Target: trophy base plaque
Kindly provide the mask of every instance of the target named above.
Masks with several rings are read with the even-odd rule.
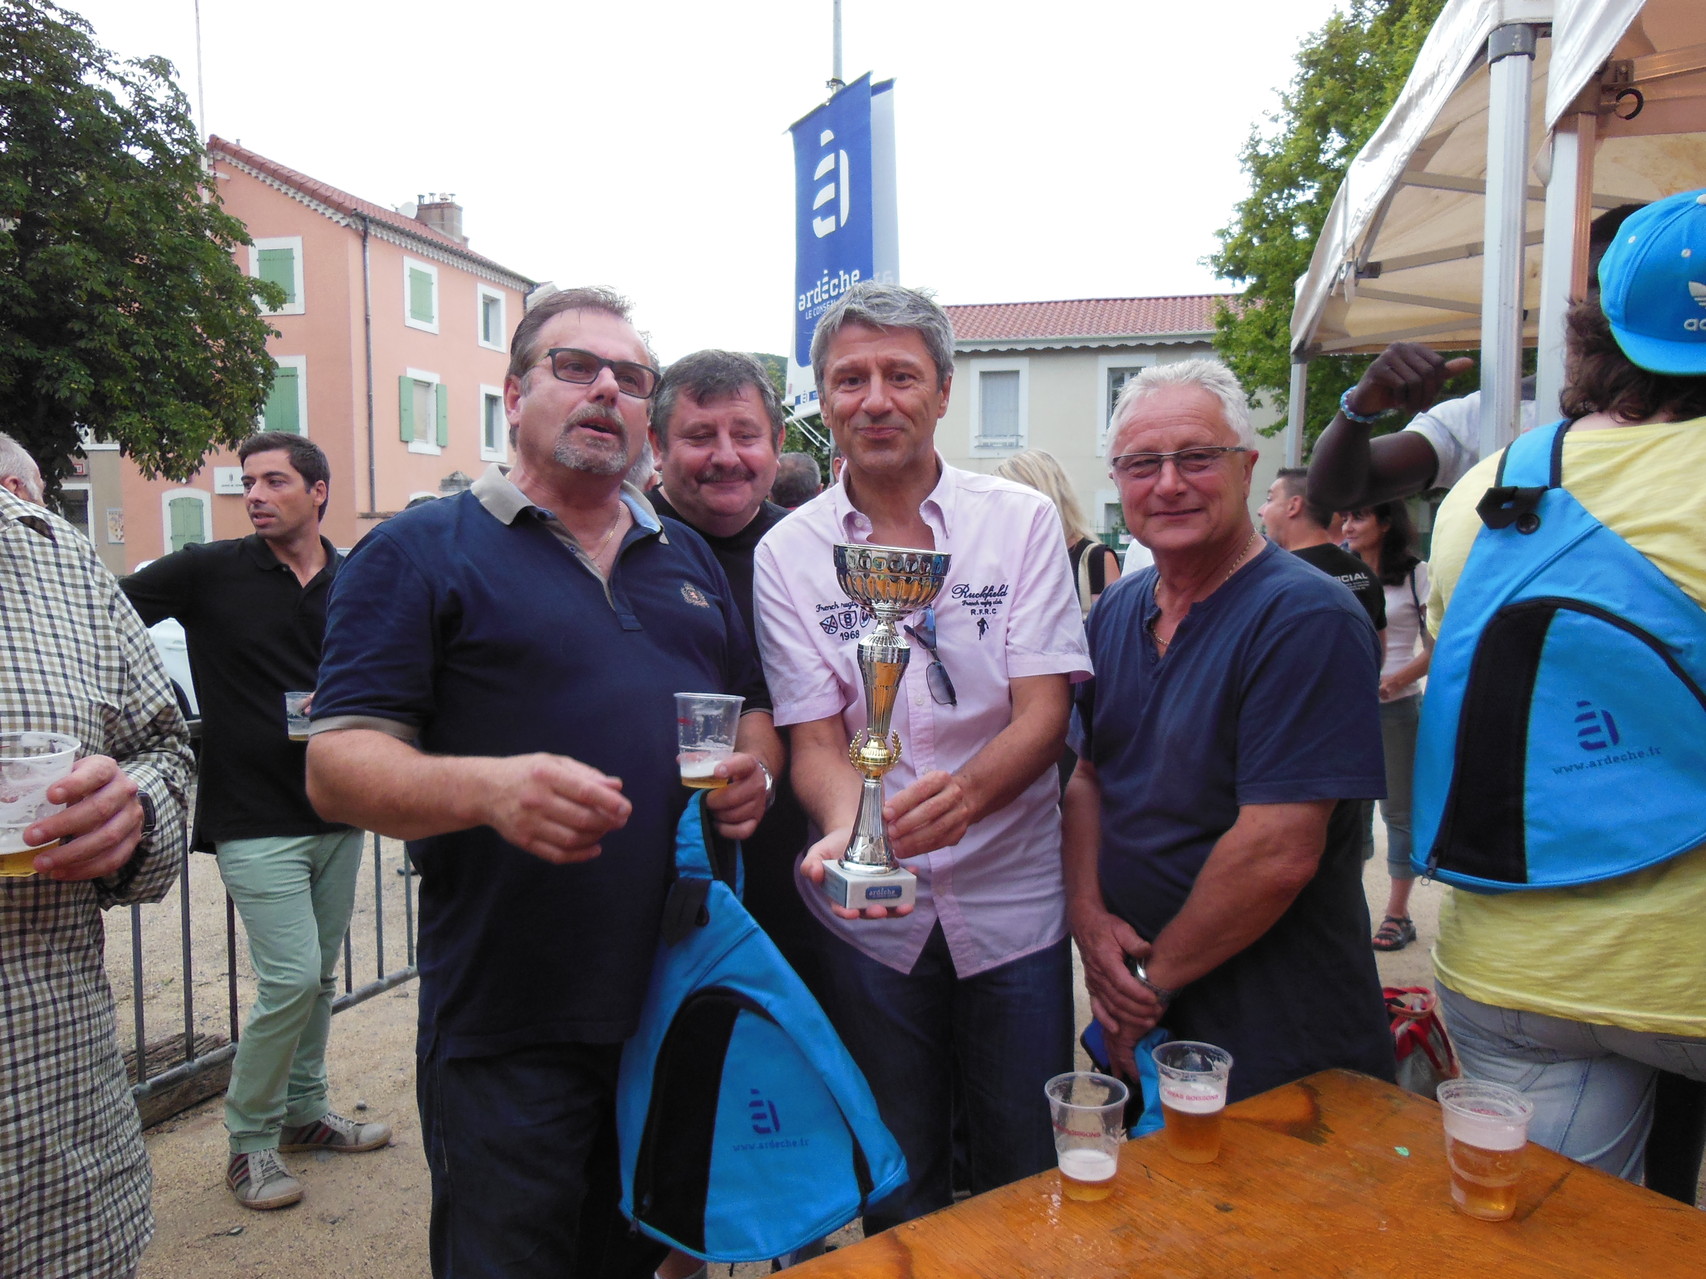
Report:
[[[825,862],[824,892],[832,902],[847,909],[862,910],[871,907],[886,907],[891,909],[915,903],[917,879],[914,874],[900,867],[875,873],[847,869],[840,860]]]

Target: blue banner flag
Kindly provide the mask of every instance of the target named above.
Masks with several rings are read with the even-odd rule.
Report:
[[[895,279],[892,80],[873,87],[869,73],[841,90],[828,102],[791,127],[795,158],[796,260],[795,326],[790,352],[789,398],[796,406],[817,399],[809,372],[811,339],[819,317],[841,292],[860,280]],[[874,112],[874,94],[881,109]]]

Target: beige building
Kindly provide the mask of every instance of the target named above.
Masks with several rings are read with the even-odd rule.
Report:
[[[277,365],[274,387],[255,429],[301,432],[321,445],[330,460],[333,482],[323,531],[337,546],[348,546],[416,496],[449,491],[479,475],[491,461],[508,461],[508,429],[501,401],[508,343],[534,281],[472,251],[462,230],[462,211],[451,196],[430,196],[399,211],[362,199],[214,136],[207,147],[219,194],[227,211],[246,225],[254,244],[237,252],[244,271],[284,286],[288,301],[268,317],[277,334],[268,344]],[[233,451],[211,452],[190,481],[148,480],[107,445],[86,443],[89,476],[73,479],[71,501],[87,511],[87,529],[111,569],[121,572],[192,542],[244,536],[252,530],[244,513],[238,462]]]
[[[1053,453],[1072,481],[1095,531],[1115,546],[1126,540],[1117,497],[1105,460],[1106,434],[1115,400],[1126,382],[1148,365],[1197,357],[1213,357],[1213,315],[1221,294],[964,305],[946,307],[955,331],[956,372],[950,406],[937,431],[938,447],[950,465],[991,473],[1003,458],[1026,448]],[[1258,505],[1280,462],[1280,440],[1264,442],[1255,477],[1252,508]],[[1278,420],[1265,406],[1252,412],[1258,430]]]

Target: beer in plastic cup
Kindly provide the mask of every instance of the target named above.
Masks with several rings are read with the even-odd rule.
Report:
[[[1124,1136],[1124,1111],[1129,1094],[1127,1086],[1116,1078],[1092,1072],[1071,1072],[1054,1077],[1044,1086],[1050,1107],[1064,1197],[1080,1201],[1102,1200],[1110,1195],[1118,1164],[1118,1147]]]
[[[33,858],[43,845],[27,846],[23,832],[33,823],[63,810],[64,805],[47,802],[47,788],[71,773],[80,744],[76,738],[59,733],[28,731],[0,732],[0,877],[20,877],[34,875]]]
[[[1209,1044],[1195,1041],[1174,1041],[1157,1046],[1151,1053],[1156,1064],[1165,1128],[1165,1142],[1170,1154],[1186,1163],[1210,1163],[1218,1157],[1222,1136],[1222,1116],[1225,1109],[1232,1057],[1227,1051]]]
[[[1516,1090],[1500,1084],[1467,1079],[1443,1081],[1436,1090],[1442,1113],[1453,1203],[1462,1213],[1482,1220],[1503,1221],[1514,1215],[1519,1177],[1528,1126],[1534,1112],[1533,1103]]]
[[[715,789],[728,784],[728,778],[715,776],[715,767],[733,753],[744,697],[709,693],[677,693],[678,761],[682,783],[690,788]]]
[[[310,708],[314,691],[288,691],[283,693],[287,725],[287,734],[290,740],[306,742],[309,738],[310,718]]]

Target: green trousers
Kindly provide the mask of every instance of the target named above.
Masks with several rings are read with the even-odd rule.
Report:
[[[221,875],[244,926],[257,982],[256,999],[238,1045],[226,1098],[225,1119],[232,1154],[278,1147],[281,1127],[312,1123],[328,1111],[325,1063],[338,958],[351,914],[364,833],[353,830],[316,835],[227,840],[216,845]]]

